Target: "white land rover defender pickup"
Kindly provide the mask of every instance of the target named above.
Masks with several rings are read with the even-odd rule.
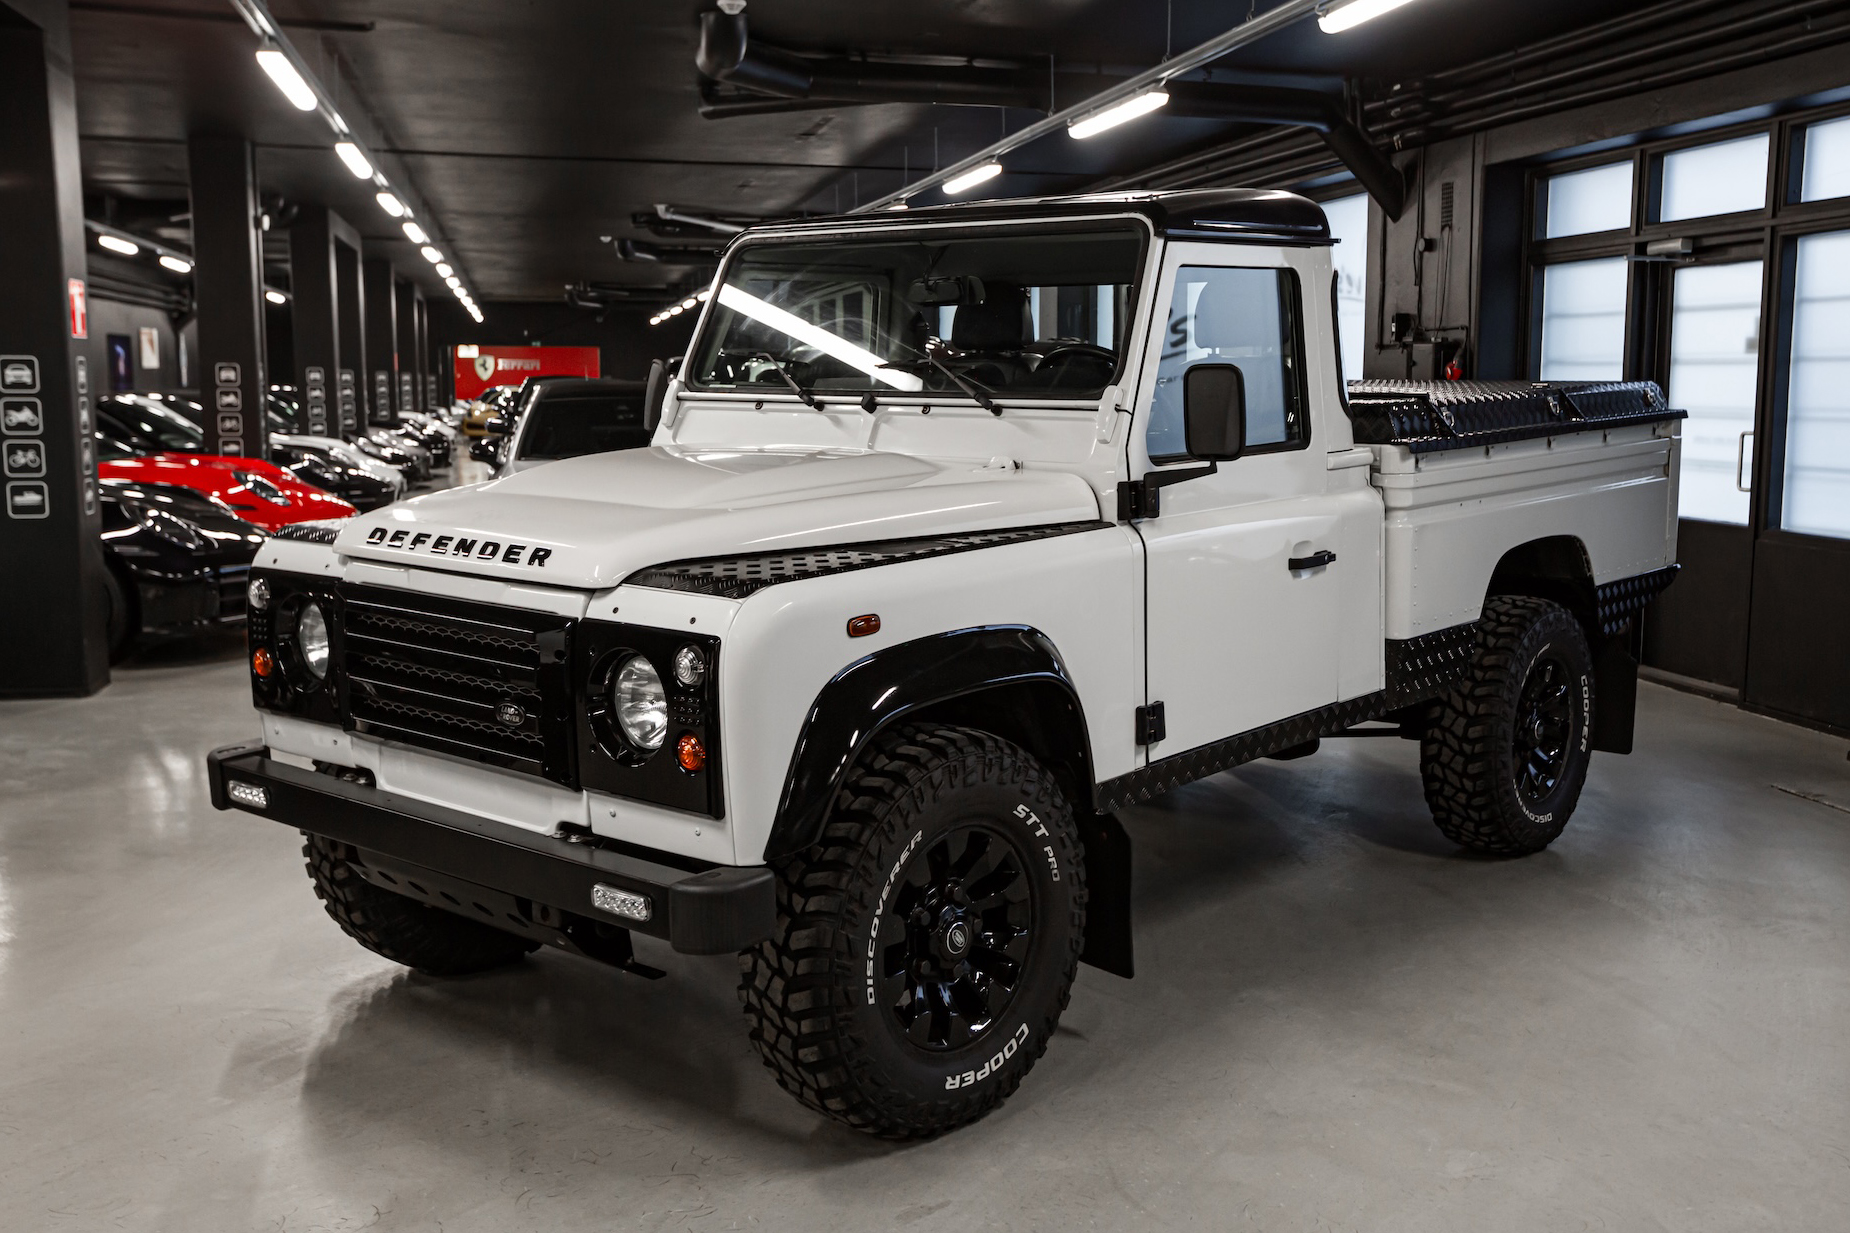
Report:
[[[978,1119],[1013,1092],[1051,1038],[1081,960],[1130,976],[1130,845],[1113,812],[1257,757],[1293,758],[1363,724],[1419,739],[1426,794],[1441,831],[1468,849],[1511,857],[1545,848],[1570,819],[1594,750],[1629,750],[1640,611],[1673,576],[1680,419],[1651,384],[1342,382],[1327,223],[1316,204],[1284,192],[1221,190],[973,204],[757,227],[730,244],[648,447],[573,459],[271,539],[250,582],[251,681],[262,736],[209,757],[214,800],[302,830],[315,889],[342,929],[378,954],[433,974],[481,970],[550,944],[651,977],[630,944],[637,931],[691,954],[739,952],[749,1034],[783,1087],[818,1112],[884,1137],[926,1136]]]

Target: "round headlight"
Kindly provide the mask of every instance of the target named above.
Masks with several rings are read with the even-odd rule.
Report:
[[[706,657],[699,647],[688,645],[683,647],[677,652],[674,665],[676,678],[682,686],[691,688],[699,685],[704,680],[707,670]]]
[[[247,588],[247,599],[248,605],[252,610],[261,611],[268,608],[270,599],[270,586],[264,578],[251,579]]]
[[[641,751],[650,752],[660,748],[664,741],[668,720],[667,696],[661,679],[652,663],[645,656],[635,655],[624,662],[613,680],[611,702],[624,737]]]
[[[319,604],[310,600],[301,610],[296,623],[296,638],[298,650],[306,666],[317,680],[325,680],[330,656],[330,645],[328,624]]]

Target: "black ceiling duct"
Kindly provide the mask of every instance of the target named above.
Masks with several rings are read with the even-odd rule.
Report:
[[[795,100],[824,104],[870,104],[902,102],[1017,107],[1047,110],[1049,84],[1045,72],[966,66],[927,66],[879,62],[841,57],[807,57],[750,40],[745,13],[702,12],[701,37],[695,63],[705,77],[767,97],[761,99],[715,100],[702,104],[702,114],[712,118],[770,110],[797,110],[787,104]],[[752,106],[782,100],[783,106]]]
[[[709,118],[778,113],[838,106],[901,102],[1047,108],[1050,84],[1045,73],[970,67],[930,68],[843,58],[808,57],[750,40],[745,15],[711,11],[701,14],[701,39],[695,63],[703,75],[701,115]],[[1406,178],[1347,115],[1340,97],[1312,90],[1269,86],[1173,81],[1164,86],[1171,97],[1164,114],[1252,124],[1305,127],[1316,131],[1389,217],[1397,220],[1406,208]],[[743,91],[722,97],[709,83],[715,81]]]

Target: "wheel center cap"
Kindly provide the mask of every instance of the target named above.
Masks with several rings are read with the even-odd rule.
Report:
[[[942,948],[947,957],[954,959],[960,958],[970,950],[971,934],[968,924],[962,920],[953,920],[942,929]]]

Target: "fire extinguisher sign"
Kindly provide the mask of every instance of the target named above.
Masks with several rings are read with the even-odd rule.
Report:
[[[87,339],[87,301],[85,284],[82,279],[72,278],[68,280],[68,301],[71,335],[72,339]]]

